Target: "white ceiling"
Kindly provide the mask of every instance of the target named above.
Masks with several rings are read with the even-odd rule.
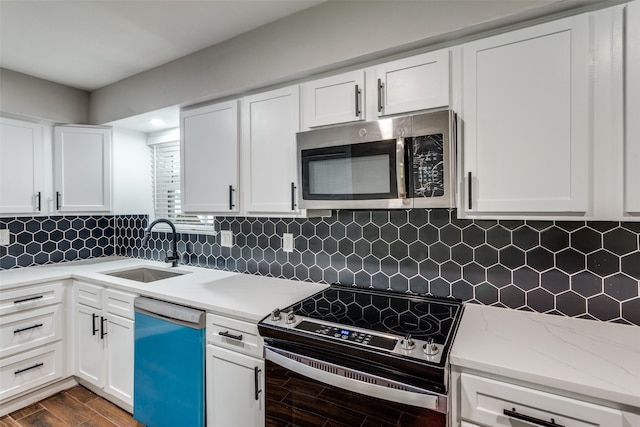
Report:
[[[320,3],[316,0],[99,0],[92,1],[41,0],[0,0],[0,66],[12,70],[70,86],[90,91],[179,58]]]

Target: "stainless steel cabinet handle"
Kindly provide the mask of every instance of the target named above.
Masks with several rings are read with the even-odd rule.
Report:
[[[232,186],[233,185],[229,185],[229,210],[233,210],[233,207],[235,207],[235,204],[233,204],[233,192],[235,191]]]
[[[259,387],[259,374],[261,371],[258,367],[254,367],[254,398],[256,401],[259,400],[259,395],[262,391]]]
[[[97,314],[93,313],[92,314],[92,334],[94,337],[99,330],[96,326],[96,321],[99,316]]]
[[[382,98],[383,84],[381,79],[378,79],[377,85],[378,103],[378,111],[379,113],[382,112],[383,108]]]
[[[44,326],[42,325],[44,324],[40,323],[32,326],[18,329],[14,330],[14,332],[12,333],[17,334],[26,331],[38,328]]]
[[[406,198],[405,171],[405,161],[404,157],[405,149],[405,141],[404,137],[397,137],[396,154],[396,175],[398,198],[402,199]]]
[[[562,425],[556,424],[554,419],[552,418],[548,421],[543,420],[533,417],[518,413],[517,413],[515,408],[512,408],[512,410],[503,409],[503,414],[509,417],[545,427],[565,427]]]
[[[40,296],[36,296],[24,299],[16,300],[12,303],[17,304],[32,301],[40,299],[44,298],[43,297],[43,295],[38,295]]]
[[[39,213],[42,209],[41,208],[41,193],[40,190],[37,194],[36,199],[37,197],[37,210]]]
[[[243,335],[242,334],[236,335],[232,334],[227,330],[228,331],[223,331],[219,332],[219,335],[224,337],[229,338],[240,341],[242,341],[243,337]]]
[[[24,372],[44,366],[44,363],[38,363],[28,368],[26,368],[17,370],[13,373],[16,375],[20,374]]]
[[[60,192],[56,191],[56,210],[60,210],[61,205],[60,202],[60,196],[61,196]]]
[[[360,103],[360,98],[361,90],[359,89],[359,85],[355,84],[355,115],[356,117],[360,117],[361,112]]]

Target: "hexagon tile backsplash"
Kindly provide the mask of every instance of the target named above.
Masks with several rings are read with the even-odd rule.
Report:
[[[216,230],[232,230],[234,237],[234,247],[220,247],[219,237],[202,234],[182,234],[178,247],[183,264],[291,279],[349,285],[440,296],[449,296],[476,303],[640,325],[640,223],[552,221],[477,221],[457,219],[455,209],[412,210],[336,211],[331,217],[306,219],[217,217],[214,226]],[[148,249],[141,249],[140,244],[147,221],[145,216],[122,216],[116,220],[116,254],[159,260],[171,246],[166,233],[154,233]],[[286,232],[294,234],[295,250],[288,254],[282,250],[281,237]]]
[[[178,248],[183,264],[291,279],[350,285],[459,298],[464,301],[556,314],[640,325],[640,223],[551,221],[474,221],[457,219],[455,210],[439,209],[428,210],[415,209],[406,211],[337,211],[331,217],[306,219],[270,218],[216,217],[214,230],[231,230],[234,236],[233,248],[220,247],[219,237],[208,234],[181,234]],[[141,249],[143,232],[149,221],[145,215],[118,216],[68,216],[0,218],[0,228],[8,228],[12,235],[11,246],[0,248],[0,269],[6,269],[117,254],[161,261],[171,244],[166,233],[154,232],[148,249]],[[290,254],[282,251],[281,237],[286,232],[294,234],[295,249]]]

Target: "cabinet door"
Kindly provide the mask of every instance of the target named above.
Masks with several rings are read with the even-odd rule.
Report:
[[[588,210],[589,110],[589,50],[588,15],[578,15],[573,17],[495,36],[463,45],[462,81],[463,163],[462,178],[467,187],[462,208],[469,212],[533,212],[582,213]]]
[[[640,215],[640,169],[638,165],[640,158],[640,41],[640,1],[632,1],[626,5],[626,70],[625,74],[626,78],[626,130],[625,185],[625,211]]]
[[[365,116],[363,107],[365,90],[364,71],[360,70],[305,83],[302,87],[304,127],[312,127],[364,120]]]
[[[54,178],[54,204],[57,211],[64,212],[94,212],[109,211],[111,207],[111,156],[112,142],[111,129],[79,126],[61,126],[55,128],[54,143]]]
[[[377,91],[377,116],[383,116],[447,106],[449,102],[449,49],[443,49],[384,64],[376,67]]]
[[[207,427],[225,427],[232,426],[255,427],[264,426],[265,400],[264,393],[264,361],[228,350],[213,346],[207,346]]]
[[[0,214],[32,214],[41,212],[44,205],[43,197],[44,177],[44,160],[43,127],[38,124],[8,119],[0,117]]]
[[[183,211],[190,213],[226,213],[239,211],[239,203],[238,186],[239,180],[238,157],[239,142],[238,137],[238,118],[237,101],[233,101],[181,112],[181,182],[183,197]]]
[[[75,346],[76,354],[76,365],[75,374],[79,377],[99,387],[103,387],[104,383],[103,364],[103,341],[100,334],[101,322],[100,312],[93,308],[78,304],[76,306],[76,324],[75,328],[76,332],[76,342]]]
[[[245,188],[246,212],[251,213],[298,213],[295,197],[296,177],[296,134],[299,130],[299,87],[295,86],[259,94],[245,98],[243,104],[243,158],[247,188]]]
[[[106,392],[117,397],[123,401],[131,405],[133,404],[134,360],[134,321],[109,314],[105,315],[106,320],[105,353],[105,369],[106,373],[104,387]]]

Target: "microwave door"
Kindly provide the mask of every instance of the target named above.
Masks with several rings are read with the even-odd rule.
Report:
[[[350,208],[371,207],[375,204],[379,207],[393,207],[389,204],[404,197],[404,180],[401,187],[397,181],[399,175],[404,176],[404,151],[400,151],[396,140],[379,141],[301,150],[302,184],[302,197],[303,207],[312,208]]]

